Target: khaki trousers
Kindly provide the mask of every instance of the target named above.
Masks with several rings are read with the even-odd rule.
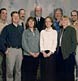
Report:
[[[21,72],[22,58],[22,51],[20,47],[20,49],[14,48],[8,48],[8,52],[9,51],[7,55],[6,56],[6,80],[9,81],[21,81]],[[13,76],[14,74],[14,78]],[[13,74],[13,72],[14,72],[14,73]]]

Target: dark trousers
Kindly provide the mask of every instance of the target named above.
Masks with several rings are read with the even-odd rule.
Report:
[[[39,58],[33,58],[32,56],[28,56],[24,55],[22,65],[22,81],[36,81],[37,79],[37,71],[39,62]]]
[[[64,59],[63,60],[61,49],[60,47],[59,50],[57,54],[57,81],[74,81],[74,72],[75,58],[74,53],[70,54],[68,58]]]
[[[52,54],[50,57],[46,58],[45,59],[42,55],[40,62],[40,69],[41,81],[55,81],[56,77],[56,58],[55,54]]]

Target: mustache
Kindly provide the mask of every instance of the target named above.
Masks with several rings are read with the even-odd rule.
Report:
[[[25,16],[22,16],[23,19]]]

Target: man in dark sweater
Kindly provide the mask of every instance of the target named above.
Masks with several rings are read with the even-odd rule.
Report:
[[[21,81],[21,71],[22,57],[22,51],[21,47],[22,49],[21,43],[22,45],[21,41],[22,43],[22,35],[24,28],[23,27],[18,25],[19,21],[19,15],[17,11],[13,11],[11,14],[11,17],[12,23],[6,26],[3,30],[1,36],[3,40],[3,46],[2,44],[3,51],[6,55],[6,71],[7,69],[6,74],[6,80],[9,81]],[[13,71],[15,67],[15,80],[13,77]]]

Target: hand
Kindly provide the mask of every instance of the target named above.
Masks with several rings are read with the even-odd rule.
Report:
[[[35,56],[38,57],[39,55],[39,53],[35,53]]]
[[[39,53],[34,53],[30,52],[30,55],[35,58],[38,57]]]
[[[46,55],[49,57],[52,56],[50,55],[54,53],[50,52]]]
[[[47,58],[48,57],[46,53],[43,51],[42,53],[44,58]]]
[[[9,53],[8,48],[5,52],[6,55]]]
[[[30,52],[29,53],[32,57],[34,53]]]
[[[22,59],[23,61],[23,57],[22,55]]]

